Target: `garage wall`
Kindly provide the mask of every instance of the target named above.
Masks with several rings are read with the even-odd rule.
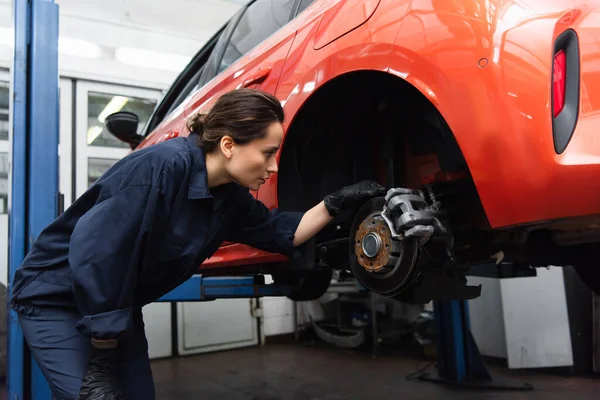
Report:
[[[469,277],[468,282],[473,285],[482,284],[482,296],[469,302],[471,329],[482,355],[506,359],[511,369],[573,366],[574,361],[570,331],[569,312],[567,305],[563,268],[553,267],[549,269],[537,268],[537,276],[517,279],[495,279],[475,277]]]
[[[265,336],[270,336],[290,333],[294,331],[294,302],[284,297],[267,297],[262,299],[263,317],[262,329]],[[274,283],[271,275],[265,275],[265,283],[268,284]]]
[[[501,285],[501,281],[498,279],[475,277],[468,277],[468,285],[482,285],[482,297],[468,301],[472,333],[481,353],[485,356],[507,359],[506,335],[505,331]]]
[[[263,327],[265,336],[277,335],[290,333],[294,331],[294,302],[286,298],[276,297],[278,298],[263,298],[263,308],[264,318]]]

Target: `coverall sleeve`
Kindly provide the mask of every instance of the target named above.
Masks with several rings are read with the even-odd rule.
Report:
[[[156,187],[148,185],[132,185],[121,190],[93,207],[79,219],[72,234],[69,255],[69,261],[73,282],[73,291],[77,306],[82,315],[76,326],[79,332],[86,337],[98,339],[111,339],[129,336],[132,328],[133,302],[137,279],[143,254],[143,245],[149,232],[156,220],[156,215],[160,202],[160,192]]]
[[[270,210],[261,202],[257,200],[248,192],[244,191],[243,198],[239,206],[239,210],[233,224],[230,228],[227,240],[237,243],[245,244],[269,252],[283,254],[295,259],[301,256],[303,248],[302,246],[296,247],[293,242],[296,230],[304,214],[303,212],[281,212],[276,209]]]

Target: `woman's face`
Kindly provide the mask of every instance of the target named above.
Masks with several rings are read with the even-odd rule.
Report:
[[[257,190],[270,176],[278,171],[276,154],[280,147],[283,139],[284,131],[282,125],[278,122],[270,125],[267,131],[267,135],[263,138],[255,140],[243,145],[235,144],[232,145],[229,159],[226,166],[228,174],[239,184],[253,190]]]

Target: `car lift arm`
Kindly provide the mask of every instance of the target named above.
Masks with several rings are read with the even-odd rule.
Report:
[[[265,284],[263,275],[234,277],[205,277],[201,275],[194,276],[159,299],[158,302],[186,302],[209,301],[221,298],[252,298],[274,296],[285,296],[291,293],[291,289],[289,286],[274,284]]]

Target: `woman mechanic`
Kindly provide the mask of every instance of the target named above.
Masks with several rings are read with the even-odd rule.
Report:
[[[190,136],[173,139],[133,152],[119,161],[40,234],[15,275],[10,306],[17,311],[25,339],[57,399],[155,399],[154,387],[142,317],[141,307],[156,300],[192,276],[200,264],[226,240],[296,257],[300,246],[316,234],[344,209],[357,206],[368,199],[385,194],[385,189],[375,182],[365,180],[323,197],[323,201],[304,213],[271,211],[250,195],[249,190],[257,190],[277,169],[276,154],[282,142],[284,113],[279,101],[274,97],[261,91],[242,89],[222,95],[207,114],[199,114],[189,121]]]

